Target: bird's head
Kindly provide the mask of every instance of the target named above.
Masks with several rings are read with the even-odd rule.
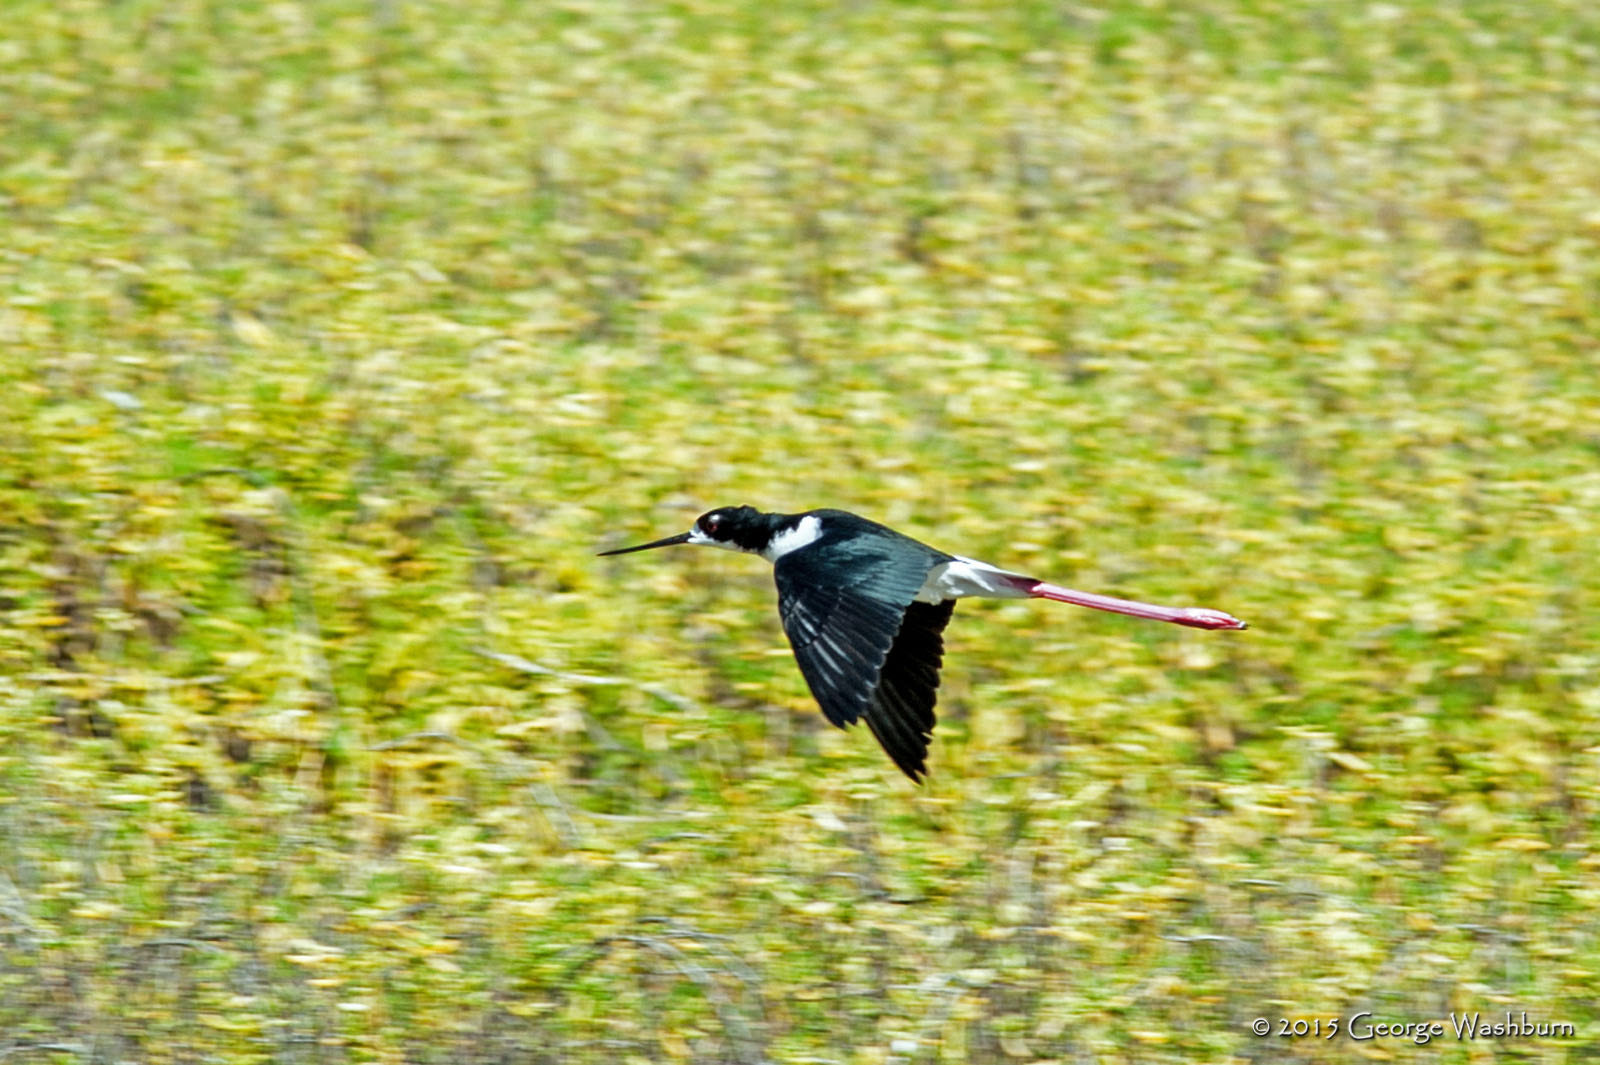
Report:
[[[750,506],[720,507],[707,512],[699,517],[689,531],[648,543],[598,553],[603,556],[614,555],[680,544],[712,546],[741,551],[757,551],[765,543],[766,533],[761,512]]]

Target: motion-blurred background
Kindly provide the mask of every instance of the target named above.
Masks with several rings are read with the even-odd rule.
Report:
[[[0,1058],[34,1062],[1159,1062],[1312,1060],[1564,1061],[1600,1051],[1600,806],[1600,8],[1575,0],[888,3],[11,0],[0,55]],[[864,732],[828,729],[793,668],[762,562],[701,550],[597,561],[595,551],[681,531],[704,508],[851,508],[940,546],[1082,588],[1235,612],[1251,631],[1206,634],[1035,602],[962,604],[950,632],[930,784],[911,787]],[[1575,1026],[1571,1036],[1438,1041],[1256,1038],[1249,1025],[1367,1012],[1379,1023],[1510,1012]]]

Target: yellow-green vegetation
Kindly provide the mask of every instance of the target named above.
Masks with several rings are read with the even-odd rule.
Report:
[[[1600,8],[1586,0],[1334,3],[1279,0],[933,3],[10,0],[0,64],[0,1056],[15,1062],[840,1062],[1561,1061],[1600,1049],[1600,562]],[[706,507],[847,507],[941,546],[1089,589],[1236,612],[1251,631],[1207,634],[1035,602],[962,604],[951,629],[930,784],[911,787],[864,732],[826,728],[792,664],[760,561],[694,549],[598,561],[595,550],[680,531]],[[1343,1018],[1370,1009],[1373,1024],[1523,1012],[1573,1033],[1469,1040],[1255,1038],[1252,1020]]]

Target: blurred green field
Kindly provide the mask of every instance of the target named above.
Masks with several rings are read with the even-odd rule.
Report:
[[[1582,0],[857,3],[11,0],[0,57],[0,833],[0,1060],[38,1062],[740,1063],[1567,1061],[1600,1056],[1600,123],[1600,8]],[[595,551],[682,530],[703,509],[851,508],[940,546],[1087,589],[1235,612],[1249,633],[1200,633],[1037,602],[961,604],[950,630],[930,783],[910,786],[865,732],[828,729],[793,668],[761,561],[692,549],[600,560]],[[1342,1021],[1370,1011],[1370,1023],[1444,1022],[1440,1039],[1252,1036],[1252,1020]],[[1571,1033],[1456,1039],[1450,1014],[1510,1012]]]

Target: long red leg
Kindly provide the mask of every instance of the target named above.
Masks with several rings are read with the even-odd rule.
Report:
[[[1242,630],[1248,627],[1245,622],[1223,611],[1197,607],[1175,608],[1080,591],[1018,576],[1010,581],[1013,587],[1033,597],[1042,598],[1140,618],[1163,621],[1186,626],[1211,630]]]

